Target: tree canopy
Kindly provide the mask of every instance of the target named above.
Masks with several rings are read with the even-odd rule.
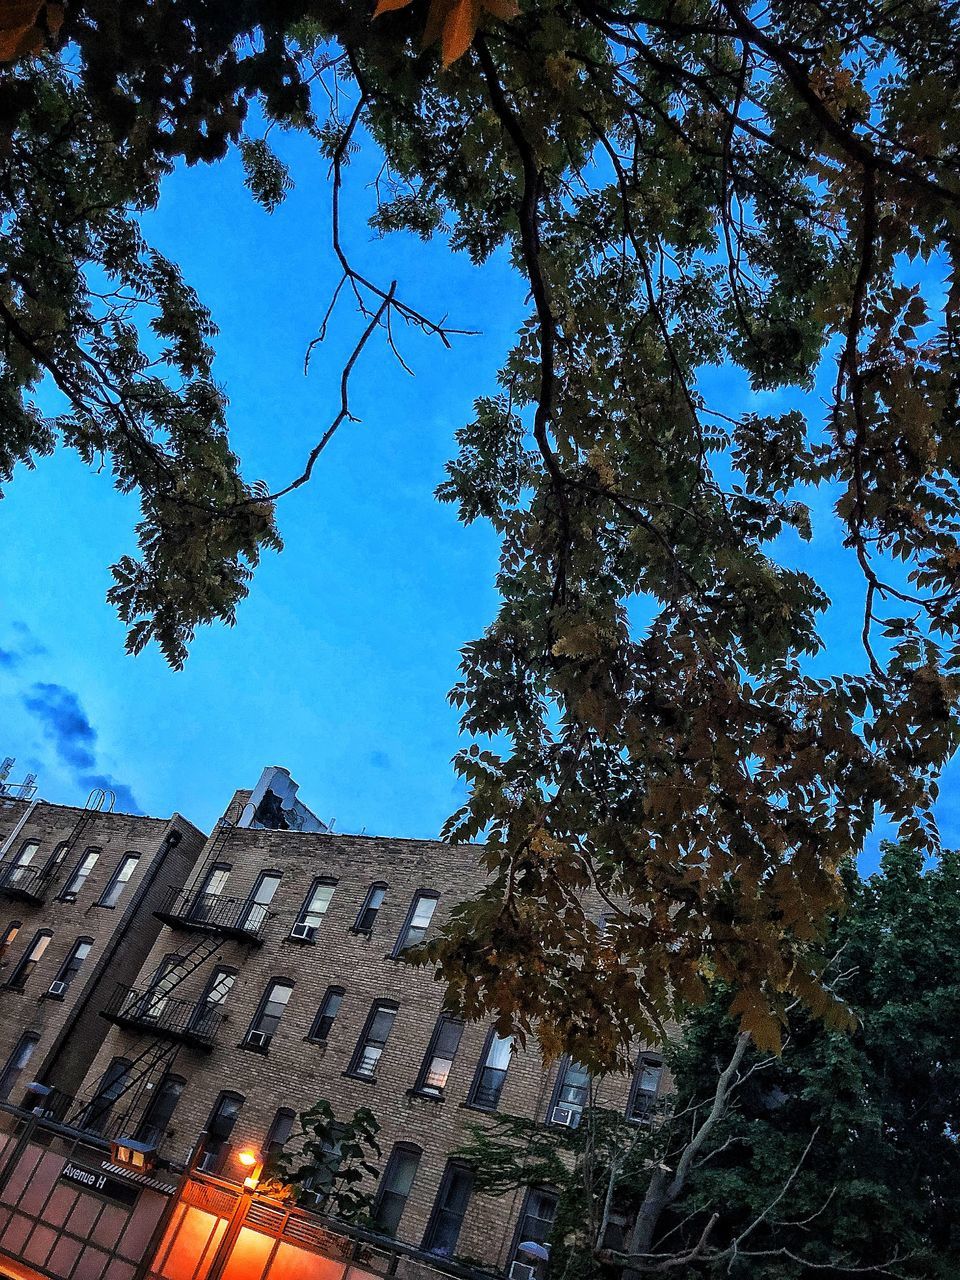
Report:
[[[279,547],[275,500],[303,482],[349,412],[349,378],[367,342],[405,321],[448,343],[453,331],[404,303],[402,289],[356,270],[341,239],[346,162],[359,139],[382,150],[387,168],[375,228],[443,236],[479,263],[504,246],[529,286],[530,309],[494,388],[482,387],[439,492],[466,522],[485,518],[501,537],[500,614],[466,650],[455,698],[474,743],[456,759],[471,792],[445,834],[486,840],[492,881],[431,950],[457,1008],[539,1034],[548,1054],[567,1048],[588,1063],[622,1059],[632,1036],[654,1034],[715,975],[733,988],[732,1009],[761,1046],[775,1046],[791,999],[841,1023],[846,1016],[821,983],[814,943],[843,894],[842,870],[882,813],[918,848],[936,848],[936,776],[957,745],[960,585],[957,403],[960,200],[960,11],[956,0],[818,0],[745,6],[738,0],[526,0],[517,14],[499,0],[420,0],[372,9],[348,0],[77,0],[65,7],[31,4],[0,81],[0,422],[0,478],[63,443],[112,468],[117,485],[141,498],[140,556],[119,559],[111,592],[134,653],[154,639],[177,666],[198,624],[232,620],[262,550]],[[244,481],[228,440],[224,395],[212,379],[213,320],[176,267],[145,245],[137,221],[176,162],[211,162],[240,147],[253,196],[273,209],[291,180],[253,120],[313,132],[328,162],[341,284],[321,325],[357,323],[356,349],[342,372],[341,408],[295,478],[271,493]],[[812,534],[805,493],[821,489],[857,566],[848,604],[862,610],[863,667],[813,676],[826,593],[789,562],[790,539]],[[709,395],[704,370],[735,367],[746,384],[744,413]],[[36,399],[43,378],[63,395],[64,411],[44,417]],[[794,387],[799,407],[771,413],[760,393]],[[611,904],[605,930],[582,906],[589,887]]]
[[[794,1006],[780,1059],[753,1050],[736,1034],[726,1014],[728,995],[718,989],[666,1048],[676,1088],[640,1126],[609,1110],[589,1110],[573,1132],[507,1116],[476,1129],[461,1154],[476,1164],[478,1189],[499,1195],[524,1185],[551,1185],[560,1193],[551,1272],[573,1279],[626,1273],[787,1280],[823,1273],[948,1279],[960,1269],[960,1153],[956,1140],[960,1094],[960,859],[953,851],[924,876],[921,858],[906,847],[887,846],[880,872],[866,881],[853,880],[849,914],[836,923],[826,944],[830,979],[859,1016],[854,1035],[830,1030]]]

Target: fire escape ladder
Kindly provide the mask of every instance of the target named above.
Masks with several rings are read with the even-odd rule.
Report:
[[[131,1070],[125,1081],[123,1089],[119,1097],[129,1096],[129,1101],[116,1123],[116,1133],[127,1134],[131,1119],[137,1115],[145,1094],[150,1087],[158,1085],[165,1075],[172,1069],[181,1047],[179,1043],[169,1043],[165,1045],[158,1039],[150,1047],[159,1050],[150,1061],[134,1076]]]
[[[223,946],[223,938],[215,934],[200,934],[194,945],[186,951],[175,956],[173,964],[162,973],[151,989],[151,994],[166,997],[170,996],[179,985],[183,981],[217,952]]]
[[[121,1079],[110,1086],[109,1095],[110,1109],[136,1085],[144,1086],[158,1064],[162,1064],[161,1076],[171,1066],[179,1050],[179,1046],[157,1038],[149,1043],[130,1063]],[[68,1125],[83,1128],[89,1116],[96,1108],[99,1094],[92,1099],[81,1103],[67,1121]],[[124,1121],[132,1109],[132,1104],[124,1115]]]

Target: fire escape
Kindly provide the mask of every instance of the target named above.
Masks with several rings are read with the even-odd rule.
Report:
[[[154,915],[172,930],[194,937],[193,944],[162,963],[147,985],[137,988],[119,984],[100,1016],[129,1032],[150,1034],[150,1042],[130,1064],[121,1079],[101,1087],[111,1107],[110,1129],[117,1134],[129,1135],[146,1099],[171,1071],[183,1047],[205,1054],[213,1048],[224,1017],[222,1006],[227,990],[208,985],[200,995],[185,999],[176,994],[182,983],[214,956],[228,939],[259,946],[268,910],[250,899],[229,899],[208,890],[210,872],[221,859],[235,826],[227,816],[221,819],[205,859],[188,888],[174,888]],[[70,1122],[81,1127],[97,1127],[97,1098],[80,1107]]]
[[[27,854],[22,848],[0,862],[0,894],[10,899],[24,901],[34,905],[41,905],[46,901],[58,873],[67,862],[72,852],[81,845],[82,838],[95,818],[102,812],[112,812],[115,802],[114,793],[95,788],[90,794],[68,838],[57,846],[50,857],[38,866],[34,866],[32,860],[39,849]]]

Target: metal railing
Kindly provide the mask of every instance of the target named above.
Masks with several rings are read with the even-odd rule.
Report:
[[[15,858],[0,862],[0,893],[8,897],[39,903],[44,901],[53,877],[53,868],[46,866],[19,865]]]
[[[268,907],[243,899],[226,898],[220,895],[174,888],[154,914],[161,920],[173,927],[219,933],[249,941],[260,941],[263,928],[268,916]]]
[[[172,997],[166,994],[161,986],[144,990],[119,985],[102,1013],[107,1020],[119,1025],[152,1032],[156,1036],[176,1040],[207,1050],[213,1046],[223,1018],[222,1010],[202,1000],[189,1001]]]

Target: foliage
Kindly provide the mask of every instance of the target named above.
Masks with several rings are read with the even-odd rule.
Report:
[[[634,1271],[708,1277],[743,1276],[755,1280],[791,1280],[820,1272],[949,1279],[960,1273],[960,1153],[956,1140],[960,1118],[960,855],[952,851],[924,875],[920,858],[905,846],[890,845],[877,875],[852,884],[852,906],[831,937],[833,979],[858,1015],[858,1028],[852,1035],[831,1030],[796,1007],[780,1058],[749,1048],[726,1014],[727,994],[721,991],[694,1014],[678,1041],[665,1047],[677,1085],[669,1110],[639,1129],[612,1112],[593,1110],[574,1133],[507,1117],[474,1133],[462,1155],[476,1163],[478,1187],[494,1195],[529,1184],[550,1184],[561,1191],[551,1273],[564,1276],[617,1274],[627,1260]],[[611,1204],[628,1222],[624,1238],[614,1246],[604,1236],[604,1206],[609,1193]],[[721,1083],[732,1061],[736,1065],[725,1093]]]
[[[362,1184],[366,1178],[375,1186],[379,1171],[373,1160],[379,1160],[382,1153],[376,1138],[381,1126],[369,1108],[359,1107],[347,1121],[337,1119],[329,1102],[321,1098],[312,1107],[298,1115],[298,1125],[285,1147],[271,1157],[264,1170],[264,1183],[267,1190],[297,1198],[304,1192],[323,1193],[323,1211],[327,1216],[349,1223],[367,1220],[375,1192]]]
[[[490,519],[502,541],[499,617],[463,654],[463,679],[452,694],[474,743],[456,759],[470,796],[445,830],[452,841],[486,837],[491,883],[431,948],[454,1006],[598,1065],[622,1060],[632,1036],[651,1036],[714,977],[730,985],[734,1010],[760,1047],[776,1048],[793,999],[840,1025],[846,1016],[822,984],[815,942],[843,895],[842,869],[881,814],[919,849],[938,846],[931,813],[938,771],[956,748],[960,610],[960,504],[957,419],[960,186],[958,179],[960,8],[956,0],[867,5],[835,0],[744,8],[738,0],[531,0],[507,23],[496,5],[418,0],[378,16],[349,0],[189,0],[169,4],[75,0],[46,57],[14,63],[0,83],[2,248],[2,474],[65,441],[91,461],[108,456],[118,484],[141,497],[141,559],[120,561],[113,593],[135,651],[154,637],[178,664],[197,623],[232,617],[262,547],[277,546],[271,499],[303,482],[349,411],[348,376],[376,331],[393,346],[399,320],[449,342],[451,332],[354,267],[342,243],[344,166],[363,135],[385,153],[379,228],[446,235],[478,262],[505,248],[530,287],[530,313],[502,367],[500,397],[483,388],[440,493],[467,520]],[[245,123],[254,100],[269,123],[312,131],[330,168],[335,251],[344,277],[317,336],[352,298],[364,326],[341,381],[341,408],[293,482],[269,496],[241,482],[209,365],[210,319],[174,270],[139,243],[131,215],[152,205],[172,162],[216,161],[241,138],[249,188],[273,208],[289,180]],[[828,601],[821,586],[792,565],[797,539],[840,528],[863,609],[864,669],[810,671]],[[44,372],[61,388],[70,410],[49,422],[38,413],[33,390]],[[750,389],[742,416],[704,372],[723,367]],[[605,934],[582,905],[589,886],[617,905]],[[421,46],[429,14],[445,62]],[[827,403],[805,393],[828,382]]]

